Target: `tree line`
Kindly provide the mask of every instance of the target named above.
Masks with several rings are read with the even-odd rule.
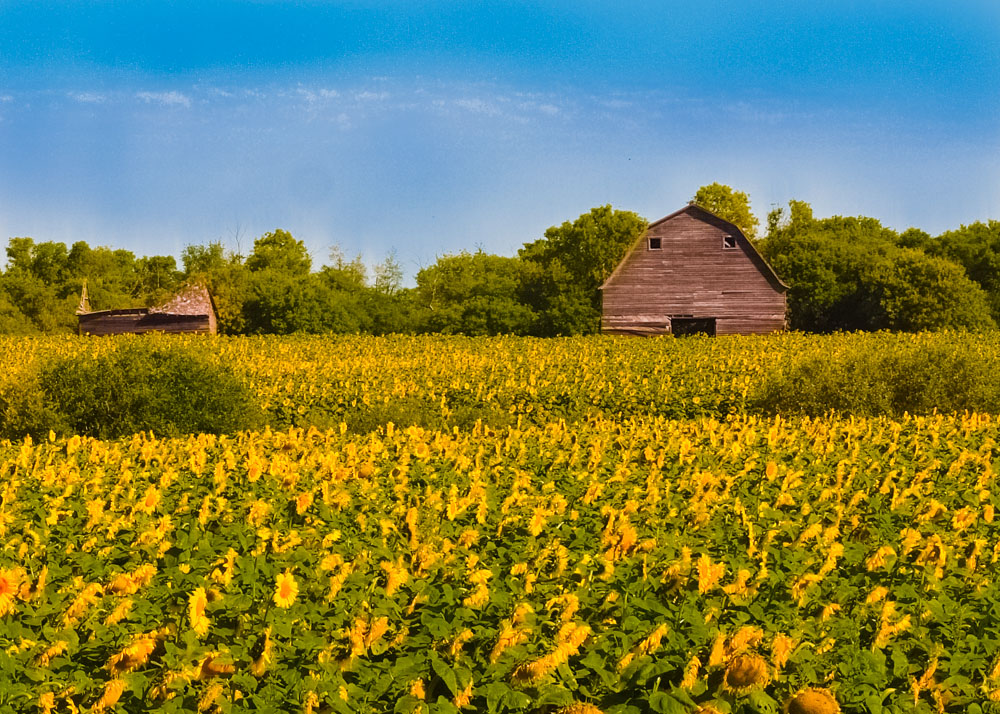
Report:
[[[403,287],[403,271],[393,254],[371,268],[333,248],[327,263],[317,268],[303,242],[281,228],[258,237],[247,257],[228,250],[219,242],[189,246],[182,251],[180,267],[173,256],[136,257],[131,251],[18,237],[9,240],[6,269],[0,273],[0,333],[70,332],[76,329],[75,313],[85,281],[93,310],[154,305],[164,301],[186,282],[206,282],[214,298],[220,331],[227,334],[370,333],[514,334],[544,336],[587,334],[599,331],[601,299],[599,287],[649,225],[639,214],[605,205],[552,228],[510,257],[475,251],[443,256],[417,273],[414,287]],[[806,331],[868,330],[989,329],[1000,323],[1000,221],[979,222],[934,236],[915,228],[899,233],[868,217],[815,218],[808,202],[794,200],[768,213],[763,233],[746,194],[717,183],[701,187],[691,200],[740,227],[788,286],[789,327]]]

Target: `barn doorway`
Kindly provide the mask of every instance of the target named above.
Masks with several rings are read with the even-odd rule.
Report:
[[[716,318],[707,318],[675,317],[671,319],[671,331],[673,335],[678,336],[703,335],[716,336]]]

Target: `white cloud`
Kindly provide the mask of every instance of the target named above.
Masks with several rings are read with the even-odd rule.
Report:
[[[15,99],[12,95],[4,94],[5,95],[0,95],[0,103],[6,103],[11,102]]]
[[[102,94],[94,92],[70,92],[68,96],[74,100],[81,103],[91,103],[93,104],[102,103],[106,100],[106,96]]]
[[[499,110],[491,103],[479,98],[472,99],[459,99],[454,101],[455,105],[470,112],[494,116],[498,114]]]
[[[538,106],[538,110],[543,113],[552,116],[558,114],[560,110],[557,106],[550,104],[542,104]]]
[[[187,96],[177,91],[163,92],[150,92],[144,91],[136,94],[137,98],[147,103],[157,103],[166,106],[176,106],[191,107],[191,99]]]
[[[312,104],[322,100],[328,100],[338,98],[341,94],[336,90],[323,88],[315,90],[302,87],[298,87],[295,91],[298,95],[308,103]]]
[[[380,92],[362,91],[354,93],[354,98],[358,101],[381,101],[389,98],[389,92]]]

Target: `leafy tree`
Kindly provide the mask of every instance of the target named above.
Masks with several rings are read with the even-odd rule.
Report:
[[[386,295],[393,295],[399,292],[402,287],[403,277],[403,271],[397,259],[395,250],[391,250],[382,262],[376,265],[373,272],[375,277],[373,286],[376,292]]]
[[[918,249],[900,246],[900,236],[870,217],[835,217],[815,220],[807,203],[791,202],[789,219],[780,210],[769,215],[769,234],[760,246],[764,256],[789,286],[788,301],[790,324],[795,329],[813,331],[898,329],[903,330],[937,329],[947,327],[978,329],[994,324],[986,307],[986,297],[955,263],[929,256]]]
[[[749,198],[746,193],[734,190],[730,187],[716,182],[699,188],[692,199],[694,203],[723,219],[735,225],[750,239],[754,239],[759,224],[758,220],[751,211]]]
[[[103,247],[91,248],[86,242],[80,241],[73,244],[68,255],[68,271],[71,277],[72,293],[77,296],[84,280],[86,280],[92,309],[99,310],[135,307],[138,302],[145,302],[139,299],[141,282],[138,277],[134,254],[126,250]]]
[[[959,229],[946,232],[933,239],[925,238],[922,246],[927,253],[949,259],[962,265],[969,277],[981,286],[988,295],[991,313],[996,321],[1000,322],[1000,221],[991,220],[987,222],[977,222],[970,225],[962,225]]]
[[[531,331],[536,317],[534,311],[520,300],[524,264],[518,259],[487,254],[480,251],[472,254],[466,252],[440,257],[435,264],[421,270],[417,275],[416,299],[420,312],[418,318],[419,328],[423,331],[451,334],[485,335],[508,334],[526,334]]]
[[[7,250],[7,270],[0,283],[8,307],[4,308],[6,329],[13,332],[52,331],[69,331],[76,324],[72,311],[64,304],[67,263],[67,252],[64,244],[48,242],[38,243],[27,237],[10,238]],[[21,318],[26,324],[19,326],[14,322]]]
[[[987,294],[968,277],[961,266],[943,258],[931,256],[917,249],[899,249],[887,255],[889,259],[874,265],[870,279],[873,291],[878,297],[884,322],[876,327],[893,330],[912,331],[957,328],[976,330],[995,328],[996,324],[990,314]]]
[[[137,282],[137,289],[144,298],[147,305],[154,305],[162,303],[176,292],[181,284],[181,274],[177,268],[176,261],[173,256],[153,256],[139,258],[135,263]]]
[[[297,276],[274,269],[252,275],[248,297],[244,305],[244,322],[246,331],[251,334],[334,333],[357,332],[361,331],[360,317],[353,305],[343,300],[343,293],[333,288],[320,273]]]
[[[532,267],[524,274],[525,284],[523,292],[530,307],[539,315],[535,333],[545,335],[593,333],[599,330],[601,298],[599,288],[648,227],[648,221],[633,212],[616,210],[606,205],[594,208],[574,221],[547,228],[543,238],[524,245],[517,255]]]
[[[330,265],[324,266],[323,271],[331,285],[336,288],[347,291],[361,291],[367,287],[367,270],[360,255],[356,255],[354,259],[348,260],[339,246],[335,245],[330,250]]]
[[[243,334],[246,329],[244,304],[250,292],[250,274],[237,254],[228,252],[221,242],[216,241],[203,245],[190,245],[185,247],[182,253],[182,260],[184,267],[184,280],[190,282],[204,282],[210,291],[215,307],[219,331],[224,334]]]
[[[253,251],[244,264],[250,271],[276,270],[295,275],[302,275],[310,272],[312,265],[312,260],[303,242],[294,238],[290,233],[281,229],[277,229],[272,232],[266,233],[255,241]]]
[[[2,288],[3,280],[0,277],[0,334],[27,334],[34,333],[37,329],[33,323],[21,311]]]
[[[223,272],[234,260],[233,254],[227,254],[226,250],[221,241],[215,241],[204,245],[187,245],[182,252],[182,263],[184,267],[184,274],[187,279],[206,278],[217,272]]]

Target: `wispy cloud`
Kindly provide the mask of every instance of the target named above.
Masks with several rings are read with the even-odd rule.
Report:
[[[464,98],[455,100],[454,105],[469,112],[491,116],[495,116],[501,112],[494,103],[480,98]]]
[[[726,110],[737,119],[749,123],[774,125],[789,120],[790,114],[786,111],[780,110],[747,101],[739,101],[725,106]]]
[[[321,101],[339,98],[341,93],[336,90],[324,88],[316,89],[312,89],[300,87],[295,90],[298,95],[307,102],[311,104]]]
[[[97,104],[105,102],[107,97],[103,94],[94,92],[69,92],[68,96],[72,99],[78,102],[83,103]]]
[[[143,91],[136,94],[137,98],[147,103],[154,103],[166,106],[176,106],[191,107],[191,99],[186,95],[176,91],[164,92],[153,92]]]
[[[366,91],[355,92],[354,97],[356,101],[383,101],[389,98],[389,93],[384,91],[378,92]]]

